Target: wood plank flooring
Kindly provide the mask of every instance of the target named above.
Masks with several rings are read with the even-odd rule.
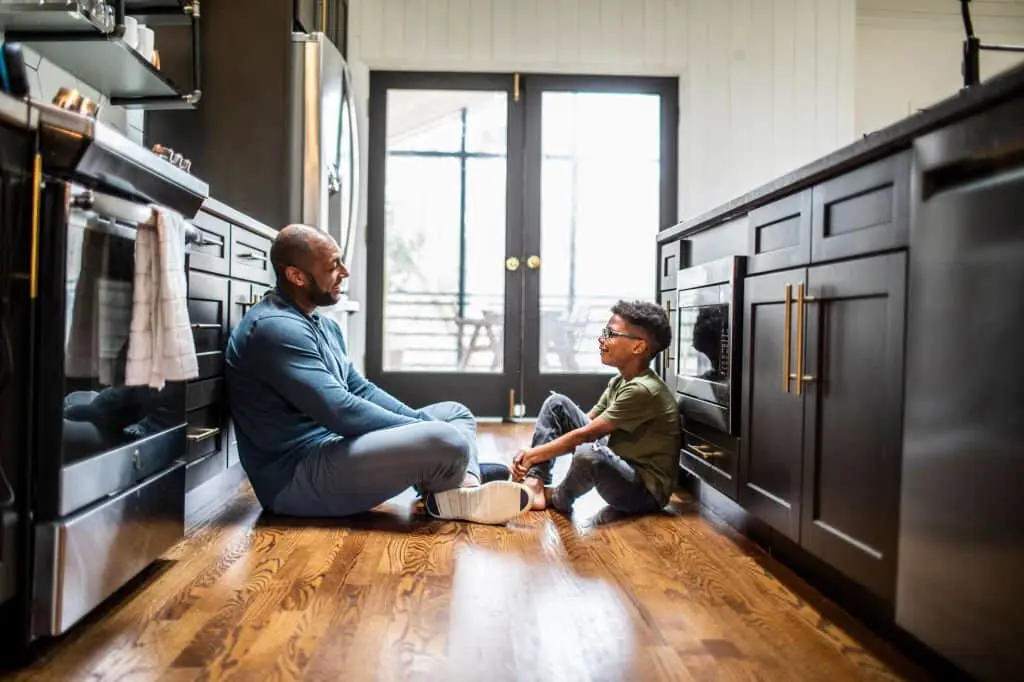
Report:
[[[155,570],[56,644],[34,665],[2,680],[176,681],[215,680],[545,680],[820,681],[925,679],[923,675],[823,599],[804,600],[773,576],[785,571],[753,545],[680,497],[661,515],[625,520],[607,512],[595,494],[581,500],[572,521],[550,511],[531,513],[503,528],[428,520],[407,495],[359,517],[309,523],[264,514],[245,483],[218,516],[171,550]],[[481,425],[482,459],[507,461],[518,445],[529,442],[529,426]]]

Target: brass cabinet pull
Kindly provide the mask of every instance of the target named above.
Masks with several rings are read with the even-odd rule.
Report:
[[[791,342],[791,315],[792,293],[792,285],[786,283],[785,288],[784,336],[784,343],[783,372],[784,384],[783,389],[785,393],[790,393],[790,381],[791,377],[790,370]]]
[[[514,272],[518,270],[520,266],[520,261],[518,257],[513,256],[506,259],[505,264],[506,269],[510,272]]]
[[[726,454],[720,450],[715,450],[711,448],[711,446],[700,444],[693,444],[689,447],[705,458],[711,458],[722,457]]]
[[[212,428],[203,428],[187,433],[187,440],[192,443],[197,443],[208,439],[220,433],[221,429],[217,426]]]
[[[527,266],[529,269],[536,270],[540,268],[541,264],[541,260],[539,256],[535,255],[530,255],[527,260]]]
[[[795,395],[801,395],[802,391],[802,383],[807,382],[814,381],[815,378],[811,375],[804,375],[804,342],[805,338],[804,331],[806,303],[817,300],[812,296],[805,295],[805,285],[801,283],[797,288],[797,344],[796,371],[793,377],[796,381],[795,390]]]

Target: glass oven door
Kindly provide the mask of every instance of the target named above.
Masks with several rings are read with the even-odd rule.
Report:
[[[131,325],[135,270],[135,237],[138,227],[75,208],[65,199],[62,207],[53,201],[47,219],[48,287],[40,290],[40,327],[39,447],[40,503],[45,517],[63,516],[136,483],[166,467],[185,451],[185,383],[169,381],[162,390],[124,384]],[[55,481],[51,472],[61,472]]]
[[[720,284],[678,292],[678,311],[676,335],[676,392],[719,406],[728,407],[730,395],[730,326],[731,284]]]

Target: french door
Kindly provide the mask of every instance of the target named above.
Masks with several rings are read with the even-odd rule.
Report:
[[[479,417],[533,416],[551,390],[567,394],[588,410],[614,372],[600,363],[596,340],[617,299],[657,300],[656,233],[676,221],[676,156],[677,88],[675,79],[376,72],[371,74],[369,143],[366,373],[372,381],[413,406],[449,399],[464,403]]]

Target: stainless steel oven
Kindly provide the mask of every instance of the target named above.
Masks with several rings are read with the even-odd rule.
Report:
[[[737,471],[739,448],[741,393],[740,389],[743,305],[742,296],[746,257],[734,256],[678,270],[676,281],[677,318],[674,331],[675,357],[673,369],[677,396],[683,422],[683,447],[679,464],[731,497],[737,494]]]
[[[14,646],[66,631],[145,568],[184,535],[186,427],[186,383],[169,381],[162,389],[126,385],[125,376],[135,282],[135,240],[155,205],[173,208],[191,218],[207,194],[208,186],[100,123],[42,104],[34,104],[39,154],[35,157],[30,219],[2,227],[13,233],[16,258],[28,272],[28,284],[12,296],[10,319],[17,362],[23,368],[8,392],[19,405],[16,416],[4,415],[1,429],[16,429],[27,434],[18,447],[18,476],[13,485],[20,541],[15,552],[19,570],[11,601],[0,619],[13,629]]]

